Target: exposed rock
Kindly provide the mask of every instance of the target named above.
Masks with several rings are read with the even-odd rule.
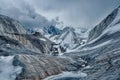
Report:
[[[12,63],[16,66],[20,66],[23,67],[22,73],[15,79],[18,80],[22,80],[26,79],[35,80],[40,80],[47,77],[52,75],[56,75],[62,72],[63,71],[73,71],[78,70],[80,66],[75,67],[77,66],[74,65],[81,65],[81,64],[77,62],[75,64],[75,61],[70,58],[63,58],[50,56],[36,55],[18,55],[14,57],[14,62]]]
[[[116,9],[110,14],[101,22],[90,31],[89,35],[88,42],[100,36],[103,32],[112,22],[116,17],[118,12],[118,8]]]
[[[24,34],[28,33],[27,32],[23,27],[18,21],[14,20],[13,19],[6,16],[0,15],[0,35],[7,35],[9,33]]]
[[[49,51],[50,51],[52,45],[51,44],[53,44],[53,42],[44,37],[42,35],[41,36],[37,36],[28,33],[18,21],[14,20],[6,16],[0,15],[0,36],[2,37],[0,38],[2,42],[0,42],[0,44],[3,44],[4,48],[6,47],[4,45],[6,45],[6,44],[9,45],[10,49],[14,50],[15,51],[18,52],[15,50],[16,48],[15,47],[18,47],[20,49],[23,50],[23,53],[24,51],[26,52],[25,50],[29,51],[29,52],[31,51],[31,52],[40,53],[41,54],[41,53],[47,53],[48,55]],[[2,42],[4,42],[4,44]],[[38,45],[38,44],[40,44]],[[20,46],[22,46],[20,47]],[[14,42],[14,43],[13,43]],[[2,45],[1,45],[2,46]],[[7,50],[6,51],[7,51]],[[18,51],[19,52],[19,51]],[[13,53],[12,54],[13,54]]]

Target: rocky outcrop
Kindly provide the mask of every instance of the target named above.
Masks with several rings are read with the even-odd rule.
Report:
[[[18,55],[14,57],[14,60],[13,65],[15,66],[19,66],[23,67],[21,74],[18,76],[17,76],[16,80],[22,80],[26,79],[33,80],[42,80],[42,79],[52,75],[56,75],[62,72],[63,71],[75,71],[79,69],[81,64],[74,61],[73,59],[69,58],[65,57],[67,58],[57,57],[52,56],[36,55]],[[77,65],[78,65],[78,67],[74,66]]]

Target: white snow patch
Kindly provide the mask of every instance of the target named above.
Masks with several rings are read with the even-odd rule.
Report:
[[[78,50],[76,49],[72,49],[74,50],[67,49],[66,53],[74,52]]]
[[[89,66],[84,67],[84,69],[88,69],[92,67],[88,65]]]
[[[86,47],[81,50],[90,50],[98,48],[108,44],[111,42],[112,42],[112,40],[108,40],[108,41],[102,43],[98,45],[91,47]]]
[[[63,72],[60,74],[52,76],[49,77],[44,79],[45,80],[54,80],[67,77],[71,77],[75,78],[86,77],[87,75],[87,74],[80,71],[76,72]]]
[[[120,23],[115,25],[113,26],[115,27],[111,27],[107,29],[104,33],[108,33],[109,35],[114,33],[120,31]]]
[[[0,80],[15,80],[16,76],[16,75],[20,74],[20,73],[22,69],[22,67],[18,66],[13,66],[12,64],[14,56],[10,56],[6,57],[0,56]]]
[[[43,38],[39,38],[40,40],[45,41],[47,41]]]

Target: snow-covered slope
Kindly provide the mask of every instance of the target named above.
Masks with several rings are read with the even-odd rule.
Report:
[[[106,34],[107,35],[112,34],[119,31],[120,30],[119,26],[120,20],[120,8],[118,8],[116,9],[104,19],[101,23],[96,26],[91,30],[89,35],[88,42],[89,42],[96,39],[101,36],[102,36]]]
[[[75,32],[74,33],[74,28],[67,27],[64,29],[63,30],[62,34],[58,36],[58,40],[61,40],[60,44],[67,48],[72,49],[73,48],[76,43],[77,45],[77,36]]]
[[[71,50],[74,49],[83,44],[86,42],[87,37],[86,35],[85,37],[86,33],[81,33],[83,32],[73,29],[75,28],[69,27],[65,27],[61,32],[61,34],[57,35],[52,35],[48,38],[50,39],[56,43],[67,49]]]
[[[86,48],[87,45],[87,49],[86,50],[90,48],[90,50],[93,46],[95,50],[95,45],[97,49],[99,47],[97,46],[102,47],[101,44],[103,44],[109,41],[109,43],[105,45],[107,45],[111,43],[117,41],[115,40],[119,40],[120,32],[120,7],[117,8],[111,13],[102,21],[89,32],[89,34],[87,42],[85,46],[82,46]]]

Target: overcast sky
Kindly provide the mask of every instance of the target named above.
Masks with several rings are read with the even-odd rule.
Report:
[[[87,27],[89,28],[94,26],[110,13],[113,10],[118,6],[120,5],[120,0],[0,0],[0,14],[8,15],[9,16],[13,18],[17,19],[23,23],[29,25],[27,24],[34,26],[33,24],[39,26],[39,21],[48,24],[48,22],[52,19],[58,16],[59,16],[61,22],[62,20],[65,24],[66,25],[70,25],[74,27]],[[44,26],[46,25],[41,24]],[[27,14],[27,18],[26,16]],[[48,19],[49,21],[47,21]],[[29,24],[30,23],[32,24]]]

